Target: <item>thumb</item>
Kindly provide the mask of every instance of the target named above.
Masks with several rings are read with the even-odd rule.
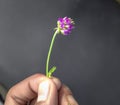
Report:
[[[58,92],[56,91],[58,91],[56,86],[54,82],[50,79],[48,79],[41,81],[41,83],[39,85],[38,90],[38,94],[37,101],[36,105],[58,105]]]

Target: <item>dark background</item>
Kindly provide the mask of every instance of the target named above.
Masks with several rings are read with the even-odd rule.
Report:
[[[73,92],[75,97],[80,104],[81,105],[120,105],[120,5],[114,0],[0,0],[0,82],[4,84],[8,89],[16,83],[33,74],[38,73],[45,73],[45,66],[47,54],[51,38],[55,28],[58,17],[62,17],[67,16],[73,18],[76,24],[75,27],[76,27],[69,36],[58,35],[56,39],[51,58],[50,65],[57,65],[57,71],[53,74],[56,76],[63,82],[69,86]]]

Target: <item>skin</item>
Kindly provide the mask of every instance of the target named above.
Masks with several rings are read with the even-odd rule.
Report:
[[[74,98],[72,94],[72,93],[68,87],[62,84],[60,80],[54,77],[50,78],[48,78],[42,74],[35,74],[18,83],[11,88],[8,92],[7,96],[6,97],[5,104],[3,105],[78,105],[78,104]],[[42,97],[41,99],[41,94],[46,94],[44,95],[48,98]],[[46,85],[45,86],[44,88],[41,87],[43,86]],[[47,85],[45,84],[49,84],[50,85]],[[46,87],[47,86],[49,87],[46,88]]]

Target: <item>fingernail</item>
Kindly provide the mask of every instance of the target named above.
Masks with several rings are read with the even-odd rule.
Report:
[[[67,98],[70,105],[79,105],[72,95],[68,95]]]
[[[42,82],[41,82],[38,89],[38,95],[37,102],[46,101],[48,97],[49,91],[50,86],[48,81],[46,80]]]

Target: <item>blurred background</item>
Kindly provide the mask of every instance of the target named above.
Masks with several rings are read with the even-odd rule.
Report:
[[[45,66],[47,54],[49,47],[50,42],[56,26],[57,18],[67,16],[72,18],[75,22],[75,28],[69,36],[58,35],[55,41],[55,44],[52,52],[50,64],[51,66],[56,65],[58,70],[53,75],[57,77],[71,88],[76,99],[80,105],[120,105],[120,0],[33,0],[0,0],[0,84],[4,84],[7,90],[12,86],[18,82],[31,75],[37,73],[45,73]]]

